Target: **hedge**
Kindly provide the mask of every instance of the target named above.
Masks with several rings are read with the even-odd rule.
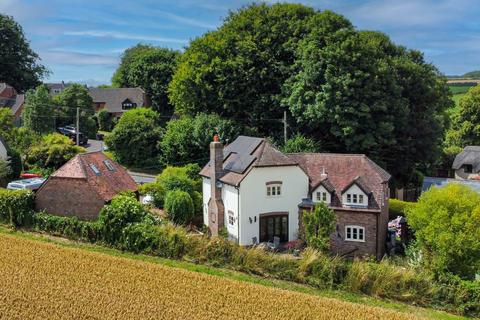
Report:
[[[417,202],[409,202],[403,201],[396,199],[389,199],[389,218],[390,220],[394,219],[398,216],[406,216],[406,213],[408,209],[415,206]]]
[[[25,190],[14,190],[0,189],[0,221],[4,223],[10,224],[16,226],[28,225],[31,223],[32,213],[34,206],[34,195],[32,192]]]

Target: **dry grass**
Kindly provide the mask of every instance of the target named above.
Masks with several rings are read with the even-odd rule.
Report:
[[[388,310],[255,285],[134,260],[116,257],[19,238],[7,235],[0,235],[0,319],[392,319],[417,319],[416,317]]]

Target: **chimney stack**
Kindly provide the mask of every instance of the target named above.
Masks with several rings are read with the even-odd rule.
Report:
[[[219,180],[223,173],[223,146],[219,139],[218,135],[215,135],[213,140],[210,144],[210,161],[211,169],[210,173],[211,193],[211,198],[209,204],[209,214],[208,221],[210,230],[213,236],[217,236],[219,231],[224,225],[224,207],[222,199],[222,188],[221,183]]]
[[[323,180],[329,177],[328,176],[328,175],[326,171],[325,172],[325,167],[322,166],[321,169],[322,169],[321,178]]]

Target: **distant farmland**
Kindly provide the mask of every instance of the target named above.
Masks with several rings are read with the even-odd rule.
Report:
[[[4,235],[0,235],[0,319],[220,319],[388,319],[392,320],[419,319],[415,316],[379,308],[256,285],[135,260],[126,259],[102,254]]]

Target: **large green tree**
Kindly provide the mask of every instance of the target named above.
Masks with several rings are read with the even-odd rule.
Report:
[[[12,86],[17,90],[22,92],[35,87],[40,84],[40,79],[47,74],[46,68],[39,63],[39,56],[31,49],[27,40],[24,35],[22,28],[12,17],[0,14],[0,82],[5,82]]]
[[[57,126],[72,125],[76,125],[77,107],[79,110],[80,131],[91,138],[94,138],[96,131],[96,122],[93,118],[95,112],[94,111],[93,101],[86,87],[80,84],[70,84],[67,88],[54,98],[54,102],[58,107]]]
[[[162,129],[159,125],[160,120],[158,113],[150,109],[144,108],[140,108],[130,110],[124,113],[110,135],[106,138],[106,142],[109,148],[114,152],[117,159],[123,164],[131,166],[158,166],[158,160],[160,153],[158,146],[158,142],[162,137]]]
[[[163,116],[170,116],[173,112],[173,108],[168,101],[168,87],[177,64],[177,60],[180,55],[179,51],[147,45],[139,44],[130,48],[123,53],[120,64],[112,78],[112,84],[117,87],[140,87],[145,90],[150,98],[153,108]]]
[[[450,104],[449,93],[445,81],[434,67],[424,61],[423,57],[419,52],[406,50],[393,44],[386,35],[376,32],[348,30],[344,29],[333,32],[317,21],[313,31],[302,43],[299,49],[298,72],[289,79],[286,86],[287,97],[283,103],[288,106],[304,132],[320,140],[327,150],[337,152],[365,153],[381,164],[396,177],[399,184],[403,184],[409,181],[416,166],[426,166],[437,159],[442,141],[444,126],[444,111]],[[323,17],[318,15],[317,20]]]
[[[42,134],[55,131],[55,106],[49,94],[48,87],[41,85],[34,90],[29,90],[26,95],[26,99],[22,115],[25,127],[37,133]]]
[[[447,144],[462,147],[469,145],[480,145],[480,85],[477,86],[470,89],[460,101],[459,106],[459,111],[453,117],[452,129],[447,133]]]
[[[451,103],[445,80],[435,67],[425,62],[421,53],[393,44],[387,36],[378,32],[358,31],[344,17],[329,11],[320,12],[302,5],[280,4],[254,4],[231,13],[220,28],[192,41],[181,59],[170,86],[170,98],[178,114],[193,115],[199,112],[214,112],[223,117],[241,121],[257,128],[260,134],[278,137],[284,129],[280,120],[285,110],[289,111],[290,129],[320,142],[324,151],[366,153],[393,174],[400,185],[410,181],[415,168],[425,169],[438,158],[444,130],[444,111]]]
[[[270,135],[280,133],[283,127],[279,119],[283,118],[283,109],[280,103],[283,85],[294,69],[295,54],[298,43],[308,32],[310,26],[308,22],[315,13],[313,9],[301,5],[291,4],[259,5],[255,4],[246,7],[230,14],[218,30],[210,32],[192,41],[180,59],[180,63],[170,86],[170,98],[178,113],[192,116],[199,112],[217,113],[222,117],[233,118],[250,126],[258,128],[261,134]]]

